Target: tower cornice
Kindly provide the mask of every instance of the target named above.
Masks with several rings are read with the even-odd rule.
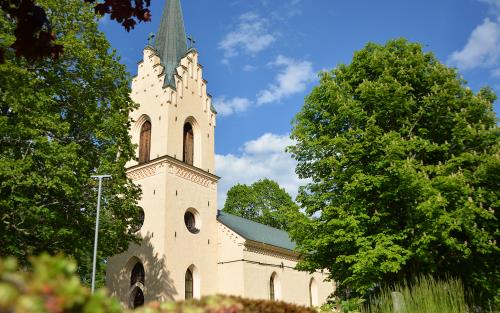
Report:
[[[152,160],[147,163],[132,166],[126,169],[127,176],[133,180],[137,180],[153,176],[159,173],[160,168],[168,167],[169,172],[186,179],[202,185],[208,187],[209,185],[217,183],[220,177],[216,175],[204,170],[181,161],[171,156],[166,155]]]

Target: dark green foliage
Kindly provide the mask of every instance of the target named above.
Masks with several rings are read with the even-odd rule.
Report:
[[[238,184],[234,186],[228,191],[226,200],[223,211],[254,221],[280,229],[288,230],[288,215],[298,211],[298,207],[289,194],[274,181],[266,178],[258,181],[249,186],[244,184]]]
[[[29,256],[44,252],[55,253],[62,252],[77,259],[80,266],[78,271],[84,278],[91,273],[91,259],[95,225],[96,183],[90,176],[97,173],[112,174],[113,178],[104,182],[99,249],[99,265],[107,257],[125,250],[130,242],[136,238],[130,227],[138,224],[136,201],[140,192],[125,175],[124,163],[135,155],[128,133],[129,123],[128,114],[135,106],[129,98],[129,76],[110,47],[103,33],[98,31],[93,7],[78,0],[59,1],[45,0],[37,2],[47,9],[55,33],[65,47],[65,53],[56,61],[46,60],[31,64],[15,58],[12,53],[7,53],[5,63],[0,65],[0,222],[0,256],[14,255],[25,265]],[[14,39],[13,32],[14,25],[0,12],[0,45],[8,46]]]
[[[371,292],[378,283],[392,284],[419,274],[451,275],[462,279],[465,285],[487,300],[499,295],[500,257],[498,245],[500,204],[500,133],[492,107],[495,95],[488,87],[474,94],[456,72],[442,64],[430,53],[423,52],[420,45],[401,39],[391,41],[384,46],[371,43],[355,54],[351,64],[339,66],[330,72],[322,73],[320,83],[306,99],[303,109],[296,115],[292,136],[298,142],[289,149],[298,162],[297,172],[301,178],[310,178],[312,182],[300,190],[298,200],[310,218],[299,220],[293,225],[291,233],[303,257],[300,267],[307,270],[329,269],[333,279],[340,281],[338,293],[341,297],[361,295]]]
[[[132,311],[123,310],[116,299],[108,296],[104,289],[97,290],[95,294],[91,296],[89,289],[82,286],[76,274],[76,263],[60,257],[52,257],[45,255],[32,259],[31,272],[19,271],[15,259],[11,258],[0,260],[0,312],[9,312],[86,313],[94,312],[109,313],[133,312],[140,313],[174,313],[191,312],[224,313],[315,313],[315,309],[276,301],[243,299],[239,297],[225,296],[214,296],[204,297],[199,300],[191,300],[186,302],[152,303]]]

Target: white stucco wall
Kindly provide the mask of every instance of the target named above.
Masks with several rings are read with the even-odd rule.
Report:
[[[245,240],[239,235],[221,223],[218,223],[218,293],[231,295],[244,296],[245,294],[243,276],[244,278],[244,263],[240,261],[244,258],[243,251],[243,247]]]
[[[270,295],[270,279],[275,272],[279,280],[280,288],[275,286],[275,294],[277,299],[287,302],[310,306],[309,286],[312,277],[317,283],[317,296],[318,304],[323,304],[327,298],[334,290],[334,285],[330,282],[325,282],[327,275],[320,272],[312,274],[296,270],[297,258],[290,253],[280,249],[276,249],[269,247],[258,248],[251,245],[244,250],[244,259],[254,262],[246,262],[244,266],[245,295],[250,298],[269,299]],[[276,291],[280,289],[280,294]],[[283,267],[280,266],[283,262]]]
[[[328,276],[320,271],[312,274],[294,269],[297,263],[297,254],[288,250],[246,240],[225,225],[219,222],[219,247],[218,252],[219,274],[219,293],[242,296],[257,299],[270,299],[270,279],[274,272],[276,276],[275,299],[297,304],[309,306],[311,302],[309,287],[310,288],[311,279],[315,278],[312,290],[312,303],[314,307],[325,303],[329,295],[334,292],[334,283],[324,281]]]

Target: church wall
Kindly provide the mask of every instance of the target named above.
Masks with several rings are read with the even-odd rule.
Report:
[[[216,182],[212,180],[207,187],[193,181],[196,176],[182,177],[178,177],[178,169],[172,168],[169,174],[168,183],[166,190],[167,198],[167,213],[164,225],[166,229],[165,244],[167,267],[171,272],[174,285],[178,288],[178,293],[173,297],[177,300],[183,300],[185,295],[184,283],[186,270],[193,264],[197,269],[200,283],[200,296],[217,293],[217,241],[216,208],[217,203]],[[184,222],[184,215],[187,209],[194,209],[198,212],[201,225],[199,233],[193,234],[187,228]]]
[[[146,48],[144,51],[144,57],[138,66],[138,75],[132,79],[132,90],[130,96],[133,101],[141,106],[131,113],[130,117],[132,121],[131,134],[133,144],[139,144],[140,129],[145,120],[149,120],[152,126],[151,135],[151,143],[150,158],[151,160],[167,154],[167,147],[170,143],[167,141],[169,113],[167,101],[168,96],[167,89],[162,88],[163,82],[163,78],[157,76],[162,72],[162,67],[159,63],[159,58],[152,49]],[[137,165],[137,160],[130,160],[126,165],[126,167]],[[136,157],[138,157],[138,149],[136,149]]]
[[[181,60],[181,66],[177,67],[176,88],[172,95],[171,103],[169,104],[170,114],[168,122],[172,125],[169,130],[167,139],[169,143],[167,150],[167,154],[176,158],[182,161],[183,147],[183,130],[184,124],[187,120],[192,124],[194,132],[195,149],[194,154],[194,166],[202,169],[210,173],[215,173],[214,144],[215,117],[208,104],[212,101],[207,94],[205,88],[201,88],[203,81],[201,67],[197,62],[197,53],[191,50],[188,55]]]
[[[317,285],[317,304],[321,305],[326,302],[327,297],[334,291],[334,285],[330,282],[323,282],[327,275],[318,272],[311,274],[293,269],[297,263],[296,258],[286,254],[279,253],[268,248],[246,248],[244,254],[244,259],[254,262],[245,262],[244,269],[244,274],[245,296],[250,298],[263,299],[270,299],[270,279],[274,272],[277,276],[277,285],[275,285],[275,295],[276,299],[292,303],[310,306],[309,285],[313,276]]]
[[[132,244],[126,252],[110,258],[107,265],[106,284],[111,293],[119,299],[125,307],[129,306],[131,292],[133,288],[130,284],[132,267],[139,261],[143,264],[145,271],[145,284],[139,286],[144,291],[145,301],[154,301],[160,299],[166,300],[171,298],[167,292],[173,288],[168,286],[169,276],[164,267],[165,259],[164,260],[165,230],[158,221],[166,220],[166,203],[165,194],[161,191],[166,188],[166,180],[167,170],[158,162],[151,164],[140,166],[129,172],[135,179],[135,183],[141,186],[143,193],[138,205],[144,210],[144,222],[139,232],[143,239],[140,245]],[[158,276],[164,279],[158,280]]]
[[[216,122],[215,115],[211,110],[211,98],[206,91],[206,82],[202,76],[202,67],[198,62],[198,53],[192,49],[181,61],[181,65],[177,69],[176,84],[175,89],[169,86],[163,87],[165,76],[160,74],[164,71],[159,58],[151,48],[145,48],[144,57],[138,66],[138,75],[132,79],[132,91],[130,95],[132,100],[141,106],[130,114],[132,125],[131,134],[133,143],[138,144],[140,129],[145,117],[152,122],[151,143],[151,160],[166,155],[168,155],[182,161],[183,157],[183,130],[184,124],[187,120],[193,124],[195,139],[195,151],[194,162],[195,166],[211,173],[215,173],[215,162],[214,139]],[[137,165],[137,160],[131,160],[125,165],[128,167]],[[135,155],[138,156],[138,149]]]
[[[221,223],[218,223],[218,293],[222,294],[244,296],[244,280],[242,279],[244,275],[244,262],[240,261],[243,259],[243,247],[245,239],[240,236],[226,226]]]

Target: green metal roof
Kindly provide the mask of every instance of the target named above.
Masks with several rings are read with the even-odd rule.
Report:
[[[164,67],[165,79],[164,86],[170,86],[175,88],[174,72],[180,61],[187,53],[187,42],[180,0],[166,0],[166,2],[158,31],[156,37],[154,47],[160,57],[161,63]]]
[[[294,249],[296,245],[290,238],[287,232],[240,217],[222,211],[218,211],[217,219],[223,224],[231,229],[244,238],[250,240],[263,243],[274,246],[290,250]]]

